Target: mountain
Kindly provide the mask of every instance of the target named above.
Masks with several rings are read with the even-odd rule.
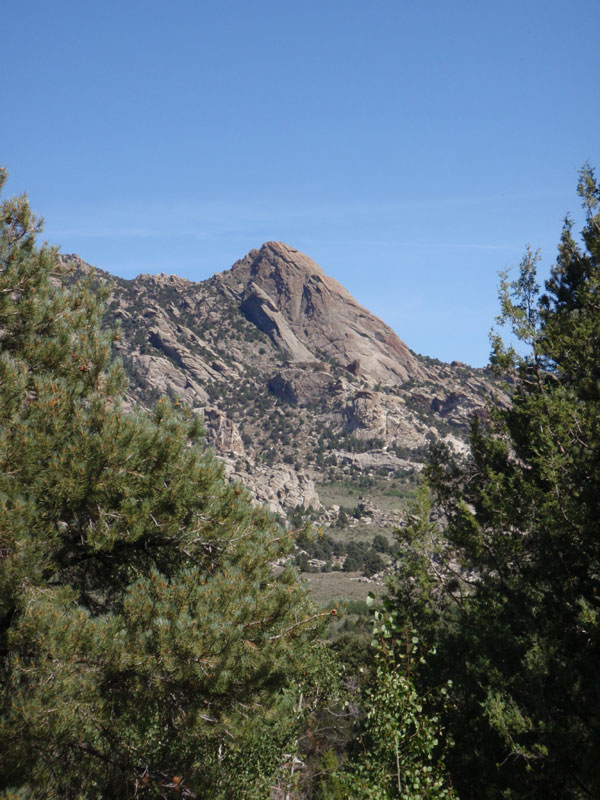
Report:
[[[127,281],[90,266],[74,255],[62,257],[64,264],[98,282],[112,284],[106,324],[120,324],[121,336],[116,348],[130,377],[130,401],[149,406],[165,393],[185,403],[203,417],[209,443],[218,453],[230,475],[248,486],[253,494],[282,516],[297,519],[309,508],[325,525],[337,522],[345,504],[362,504],[362,516],[381,528],[397,525],[402,513],[401,497],[409,494],[431,439],[443,439],[456,449],[464,448],[470,415],[485,412],[486,397],[501,393],[488,372],[455,362],[447,364],[415,354],[387,325],[359,304],[340,283],[328,276],[312,259],[282,242],[267,242],[212,278],[197,283],[172,275],[142,275]]]
[[[411,378],[425,377],[425,371],[418,360],[388,326],[356,302],[344,287],[324,272],[313,260],[283,243],[268,242],[258,251],[254,250],[232,267],[230,276],[242,291],[241,310],[296,362],[315,360],[318,353],[368,380],[393,385]],[[279,331],[280,322],[284,329]]]

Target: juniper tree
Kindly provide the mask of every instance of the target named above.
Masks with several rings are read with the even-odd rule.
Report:
[[[123,410],[124,373],[110,355],[113,334],[100,331],[101,303],[88,284],[67,282],[54,249],[35,244],[40,225],[23,197],[5,200],[0,207],[0,753],[0,791],[44,798],[267,796],[266,784],[290,742],[297,720],[294,686],[309,669],[311,640],[318,617],[308,606],[304,590],[290,568],[275,574],[270,564],[291,548],[291,539],[264,509],[253,507],[243,488],[226,483],[220,466],[202,444],[198,420],[161,401],[153,413]]]
[[[456,745],[448,757],[461,798],[590,798],[600,796],[600,539],[597,534],[600,510],[600,189],[589,166],[582,170],[579,188],[586,215],[582,246],[574,242],[571,220],[565,222],[556,263],[541,295],[536,278],[537,255],[527,252],[516,280],[502,279],[500,321],[509,324],[525,354],[505,345],[497,334],[493,339],[493,360],[499,372],[510,377],[513,390],[511,407],[493,406],[488,419],[473,422],[470,457],[464,462],[438,447],[427,470],[435,498],[445,512],[448,549],[445,564],[436,563],[437,574],[443,578],[434,607],[425,597],[412,601],[412,612],[428,635],[438,640],[438,659],[420,679],[431,684],[452,677],[454,713],[450,717]],[[415,585],[396,597],[409,598]]]

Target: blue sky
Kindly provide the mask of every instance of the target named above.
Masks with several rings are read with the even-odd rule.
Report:
[[[161,270],[201,281],[267,240],[282,240],[306,252],[349,289],[360,302],[389,323],[411,348],[426,355],[484,365],[489,353],[487,335],[497,311],[497,271],[519,264],[526,244],[542,249],[546,270],[551,263],[565,212],[579,218],[576,171],[587,161],[600,167],[600,95],[597,56],[600,4],[597,0],[443,1],[367,0],[267,0],[73,2],[32,0],[3,8],[0,160],[11,172],[7,193],[28,192],[34,209],[45,217],[45,238],[91,263],[125,277]]]

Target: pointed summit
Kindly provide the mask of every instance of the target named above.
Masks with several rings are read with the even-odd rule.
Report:
[[[107,308],[108,325],[120,324],[121,333],[114,346],[130,376],[130,389],[123,408],[128,410],[140,402],[150,407],[164,393],[176,397],[203,418],[208,440],[218,451],[229,474],[249,486],[254,496],[269,503],[272,510],[283,516],[299,506],[318,508],[320,502],[313,482],[346,481],[362,469],[377,475],[417,468],[428,436],[435,431],[459,450],[472,413],[483,408],[483,397],[499,392],[483,372],[460,366],[430,364],[413,355],[389,327],[355,301],[339,283],[326,275],[313,260],[282,242],[267,242],[226,270],[198,283],[173,276],[143,274],[130,281],[95,269],[74,256],[63,256],[63,264],[72,267],[74,281],[83,272],[99,285],[110,283],[112,296]],[[319,444],[331,448],[336,459],[318,460]],[[353,440],[364,442],[357,452]]]
[[[318,275],[325,278],[325,274],[321,267],[312,259],[300,251],[282,242],[270,241],[263,244],[258,252],[258,256],[253,265],[254,269],[258,271],[267,264],[272,269],[278,271],[284,271],[288,269],[309,275]]]
[[[271,320],[275,313],[280,314],[298,343],[316,356],[321,353],[334,359],[354,373],[388,385],[416,377],[425,377],[425,369],[391,328],[359,304],[339,282],[329,276],[309,257],[283,242],[266,242],[257,250],[252,250],[232,267],[230,275],[245,288],[246,308],[256,305],[257,288],[261,290],[261,303],[263,308],[269,307]],[[263,329],[273,337],[277,335],[271,327]],[[253,321],[261,327],[256,314]]]

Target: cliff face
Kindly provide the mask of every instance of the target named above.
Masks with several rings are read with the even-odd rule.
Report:
[[[297,353],[292,353],[295,361],[307,360],[306,347],[312,354],[313,360],[317,360],[315,353],[323,354],[367,379],[389,385],[394,385],[412,378],[426,378],[428,372],[392,329],[358,303],[342,285],[329,276],[309,257],[281,242],[267,242],[258,250],[254,250],[235,264],[227,277],[233,285],[244,285],[251,298],[259,292],[270,301],[270,306],[274,313],[279,312],[288,330],[292,332],[299,345]],[[275,340],[268,323],[262,327],[260,319],[248,313],[249,317]],[[248,312],[246,299],[243,309]]]
[[[120,324],[122,337],[115,347],[130,376],[130,401],[150,405],[164,393],[180,399],[203,417],[208,442],[222,459],[229,474],[245,483],[256,497],[284,516],[297,507],[319,507],[318,486],[374,481],[383,488],[420,469],[429,439],[445,438],[452,447],[462,449],[470,415],[484,409],[486,396],[499,393],[486,373],[460,364],[444,364],[414,355],[388,326],[360,305],[341,284],[326,275],[313,260],[283,243],[269,242],[211,278],[198,284],[175,276],[141,275],[129,282],[88,266],[77,255],[62,258],[77,273],[89,273],[95,281],[114,284],[107,312],[107,325]]]

